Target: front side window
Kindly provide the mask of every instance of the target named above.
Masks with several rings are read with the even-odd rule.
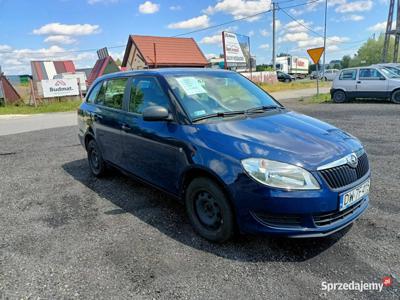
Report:
[[[99,92],[98,93],[95,103],[101,105],[116,109],[122,109],[123,98],[127,81],[127,78],[119,78],[107,80],[103,82]]]
[[[378,80],[385,77],[376,69],[372,68],[366,68],[364,69],[360,69],[359,74],[359,79],[362,80]]]
[[[141,114],[146,107],[153,106],[161,106],[169,109],[169,102],[168,97],[162,89],[157,79],[153,77],[138,76],[138,77],[133,78],[130,95],[129,110],[131,112]]]
[[[353,69],[354,70],[345,70],[341,72],[339,79],[342,80],[356,80],[356,78],[357,70]]]
[[[271,98],[267,93],[247,79],[237,73],[229,72],[214,72],[187,72],[177,75],[169,75],[165,76],[166,79],[174,93],[192,120],[214,114],[238,112],[244,112],[248,110],[264,106],[273,107],[280,107],[280,105]]]

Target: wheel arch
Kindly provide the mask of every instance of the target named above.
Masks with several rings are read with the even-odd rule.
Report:
[[[84,142],[85,148],[87,151],[87,146],[89,142],[89,141],[94,140],[95,140],[95,136],[92,128],[90,127],[89,127],[86,134],[85,133]]]
[[[230,191],[228,187],[222,179],[213,171],[208,169],[201,166],[192,166],[183,172],[180,178],[179,190],[181,198],[184,199],[187,188],[191,181],[196,178],[203,177],[207,178],[215,182],[223,191],[226,195],[232,206],[232,209],[236,210],[235,209],[233,198]]]

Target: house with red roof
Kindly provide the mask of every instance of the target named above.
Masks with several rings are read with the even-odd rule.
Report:
[[[128,41],[123,60],[122,67],[126,67],[128,70],[154,68],[177,67],[205,67],[208,65],[208,61],[193,38],[162,37],[152,36],[130,35]]]

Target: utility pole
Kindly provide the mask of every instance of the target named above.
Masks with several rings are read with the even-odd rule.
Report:
[[[329,1],[325,0],[325,12],[324,29],[324,48],[323,57],[322,74],[322,79],[325,78],[325,73],[326,55],[326,48],[327,30],[327,14],[328,2]],[[318,72],[317,75],[318,77]]]
[[[272,45],[273,43],[272,52],[272,58],[273,70],[276,70],[276,8],[277,4],[274,2],[272,2],[273,21],[272,24],[273,38]]]
[[[388,52],[390,40],[391,35],[396,33],[397,29],[396,31],[392,31],[392,27],[393,19],[394,12],[395,0],[390,0],[388,16],[386,30],[385,35],[384,46],[382,56],[382,63],[386,63],[388,59]],[[396,46],[395,44],[395,50],[396,48],[398,49],[398,45]],[[397,11],[397,15],[399,15],[399,11]],[[397,28],[399,26],[396,26],[396,30]],[[398,39],[397,41],[394,42],[398,42]]]

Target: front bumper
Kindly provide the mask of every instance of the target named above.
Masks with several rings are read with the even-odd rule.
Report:
[[[316,191],[288,191],[268,188],[257,183],[247,176],[243,176],[235,183],[233,192],[238,223],[241,232],[255,234],[272,234],[293,237],[323,237],[334,233],[348,226],[364,213],[368,206],[369,202],[369,197],[367,196],[350,207],[342,211],[339,211],[339,195],[354,188],[366,180],[371,176],[369,172],[364,177],[350,185],[342,189],[332,189],[319,177],[321,189]]]

